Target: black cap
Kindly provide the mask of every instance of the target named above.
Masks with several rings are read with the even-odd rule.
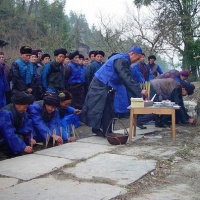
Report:
[[[103,56],[104,58],[105,54],[103,51],[98,51],[98,50],[94,52],[94,56],[95,56],[99,54]]]
[[[148,58],[148,60],[152,59],[156,60],[156,56],[154,55],[150,55]]]
[[[33,95],[25,93],[25,92],[24,92],[19,91],[15,92],[11,98],[12,103],[20,105],[29,105],[33,103],[34,102],[34,98]]]
[[[189,82],[187,81],[181,81],[181,84],[182,88],[183,88],[187,91],[188,95],[192,95],[194,92],[195,86]]]
[[[67,54],[67,50],[63,48],[59,48],[61,49],[56,49],[54,52],[54,56],[58,56],[59,54],[63,54],[65,56]]]
[[[71,52],[69,55],[69,59],[71,60],[76,56],[78,55],[79,57],[79,51],[73,51],[75,52]]]
[[[20,53],[23,54],[31,54],[32,52],[32,48],[29,46],[22,46],[20,49]]]
[[[49,57],[50,59],[50,55],[48,53],[44,53],[43,55],[42,53],[41,60],[44,60],[45,57]]]
[[[44,104],[52,106],[59,107],[60,103],[60,100],[58,95],[56,94],[54,94],[48,93],[48,95],[44,97]]]

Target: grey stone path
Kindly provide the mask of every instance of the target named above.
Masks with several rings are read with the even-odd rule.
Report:
[[[159,146],[134,146],[135,143],[118,146],[113,146],[108,143],[106,139],[94,136],[89,138],[81,139],[74,143],[71,143],[35,152],[34,154],[22,156],[2,161],[0,161],[0,199],[5,200],[15,199],[16,200],[41,200],[45,199],[68,200],[90,200],[110,199],[128,192],[128,184],[132,183],[154,170],[157,162],[157,158],[162,159],[166,159],[179,150],[176,146],[163,147]],[[146,130],[137,130],[137,136],[134,140],[142,138]],[[146,132],[158,130],[149,124]],[[156,199],[158,193],[152,193],[150,199]],[[166,188],[162,191],[167,194],[170,188]],[[181,184],[184,191],[188,187]]]

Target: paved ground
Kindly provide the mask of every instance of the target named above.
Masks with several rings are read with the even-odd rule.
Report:
[[[174,146],[171,141],[170,129],[163,129],[155,128],[154,125],[148,125],[148,130],[137,130],[137,137],[133,143],[124,145],[114,146],[109,144],[105,138],[93,136],[81,139],[74,143],[71,143],[35,152],[34,154],[22,156],[0,161],[0,199],[4,200],[8,200],[12,199],[21,200],[27,199],[32,200],[39,200],[50,199],[62,200],[66,199],[71,200],[92,200],[109,199],[166,200],[199,199],[200,192],[199,188],[200,174],[200,163],[199,159],[200,151],[196,149],[183,144],[185,140],[189,141],[187,136],[188,132],[177,126],[177,142]],[[185,152],[190,150],[191,162],[187,162],[181,155]],[[195,137],[196,148],[200,141],[200,137]],[[153,134],[148,134],[147,132],[153,132]]]

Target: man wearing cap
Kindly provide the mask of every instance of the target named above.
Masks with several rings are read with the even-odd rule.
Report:
[[[2,151],[7,150],[8,146],[12,153],[12,154],[17,155],[23,152],[26,153],[32,153],[32,147],[35,143],[36,142],[32,139],[31,135],[34,134],[31,120],[27,117],[26,111],[29,105],[33,103],[34,99],[32,95],[27,93],[18,91],[12,96],[11,101],[14,103],[9,104],[1,109],[0,114],[0,147]]]
[[[7,100],[11,99],[9,98],[10,94],[10,89],[8,81],[6,77],[6,75],[5,66],[6,66],[4,62],[4,53],[2,52],[0,52],[0,108],[4,107],[7,103],[8,104]],[[9,95],[6,95],[7,94]]]
[[[89,55],[90,61],[91,64],[94,60],[95,62],[95,55],[94,57],[95,50],[91,50],[93,51],[90,51],[88,55]]]
[[[87,67],[85,74],[85,80],[87,89],[88,89],[91,82],[94,76],[95,72],[97,72],[103,64],[104,64],[103,59],[105,55],[106,54],[102,51],[97,50],[97,51],[94,52],[94,56],[95,60]]]
[[[183,81],[187,79],[189,77],[190,73],[188,70],[183,70],[179,72],[178,70],[171,70],[169,71],[164,73],[156,77],[157,79],[172,78],[176,81],[179,82]]]
[[[22,46],[20,49],[20,51],[21,57],[14,62],[11,67],[11,73],[12,89],[13,91],[17,90],[18,91],[24,91],[28,93],[32,93],[33,91],[33,80],[35,73],[35,69],[33,65],[29,60],[32,52],[32,48],[28,46]]]
[[[158,76],[158,74],[163,74],[161,67],[157,64],[155,63],[156,57],[155,55],[150,55],[148,58],[149,63],[148,64],[148,65],[150,68],[154,77],[154,78]]]
[[[60,48],[62,49],[56,49],[54,52],[55,59],[45,65],[43,69],[42,76],[42,85],[44,92],[53,92],[57,93],[65,88],[64,71],[63,63],[65,58],[66,53],[67,53],[66,49]]]
[[[85,97],[83,77],[82,72],[83,72],[79,63],[79,51],[74,51],[69,54],[70,63],[68,65],[65,70],[66,86],[66,87],[68,90],[72,95],[72,107],[76,108],[81,110],[84,102]]]
[[[105,62],[101,68],[96,72],[92,81],[89,88],[84,104],[81,117],[83,122],[88,126],[92,127],[92,132],[98,135],[103,134],[101,135],[105,137],[107,129],[111,130],[108,126],[110,122],[114,116],[114,108],[113,103],[115,95],[115,92],[120,85],[123,84],[134,94],[140,93],[147,96],[147,91],[140,89],[139,85],[135,84],[131,76],[130,65],[140,59],[142,53],[142,49],[138,46],[134,46],[130,48],[129,52],[115,55]],[[99,129],[102,128],[103,132]]]
[[[168,100],[175,103],[180,106],[180,109],[176,109],[176,123],[187,123],[194,124],[195,122],[195,118],[191,117],[188,115],[184,106],[183,97],[184,96],[193,94],[195,87],[194,85],[186,81],[181,81],[180,83],[171,78],[168,78],[164,79],[155,79],[151,81],[150,82],[150,98],[152,98],[156,93],[156,97],[154,98],[154,102],[160,102],[163,100]],[[156,116],[156,124],[154,124],[158,127],[166,127],[170,116],[162,115],[160,117]],[[138,119],[137,124],[140,128],[144,129],[143,124],[144,124],[153,119],[154,119],[155,115],[143,115]]]
[[[59,115],[57,110],[56,109],[60,104],[59,98],[57,94],[53,94],[49,93],[44,98],[44,100],[34,102],[32,105],[30,105],[27,111],[29,113],[30,117],[32,120],[33,126],[35,133],[34,139],[38,142],[45,142],[48,137],[53,138],[53,136],[55,140],[58,145],[63,143],[63,141],[61,137],[60,136],[60,132],[58,123],[59,121]]]

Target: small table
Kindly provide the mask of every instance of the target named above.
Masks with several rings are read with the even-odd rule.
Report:
[[[172,124],[171,128],[172,136],[172,142],[175,143],[176,137],[175,120],[175,108],[173,107],[156,107],[150,106],[152,107],[146,107],[136,108],[129,106],[128,109],[130,109],[130,121],[129,138],[130,143],[132,140],[133,122],[134,119],[134,136],[136,136],[136,132],[137,118],[137,114],[150,114],[167,115],[171,115],[172,117]]]

